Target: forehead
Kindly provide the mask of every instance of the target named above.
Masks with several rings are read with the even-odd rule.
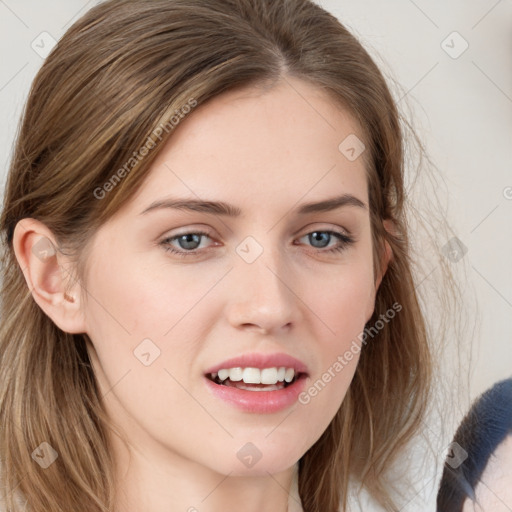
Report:
[[[238,197],[240,205],[256,202],[277,200],[276,191],[280,200],[295,202],[307,194],[309,200],[339,193],[358,193],[366,201],[366,177],[362,130],[352,115],[335,102],[320,88],[294,78],[286,78],[270,89],[251,87],[224,93],[197,107],[181,121],[153,163],[150,172],[134,201],[139,205],[167,191],[184,195],[221,199],[222,194]],[[362,154],[353,160],[346,152],[347,146],[353,145]]]

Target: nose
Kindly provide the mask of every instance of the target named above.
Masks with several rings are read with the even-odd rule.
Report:
[[[299,284],[290,265],[286,265],[284,258],[278,251],[265,250],[254,262],[249,263],[240,258],[235,262],[235,268],[230,274],[233,286],[227,308],[227,315],[229,323],[235,328],[240,329],[252,330],[266,334],[275,333],[288,329],[300,321],[302,317]]]

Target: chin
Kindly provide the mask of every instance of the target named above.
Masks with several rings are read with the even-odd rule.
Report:
[[[300,458],[300,454],[291,455],[276,447],[265,447],[258,450],[248,443],[239,450],[224,469],[232,476],[261,476],[266,477],[270,474],[276,474],[287,470],[293,466]]]

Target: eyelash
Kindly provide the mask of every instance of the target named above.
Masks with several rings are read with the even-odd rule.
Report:
[[[197,235],[204,236],[211,238],[208,232],[201,231],[192,231],[166,238],[160,242],[166,252],[172,253],[180,257],[197,256],[198,254],[198,249],[190,250],[189,251],[179,250],[169,245],[170,242],[186,235]],[[336,237],[340,240],[340,244],[330,249],[325,250],[321,249],[316,250],[320,253],[338,253],[343,251],[355,242],[355,239],[350,236],[331,230],[315,230],[302,235],[300,238],[313,233],[327,233]]]

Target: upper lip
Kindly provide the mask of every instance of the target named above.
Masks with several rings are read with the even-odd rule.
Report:
[[[209,374],[217,372],[221,369],[226,369],[238,367],[246,368],[249,367],[262,369],[265,368],[280,367],[293,368],[296,374],[301,373],[307,373],[307,366],[301,361],[296,358],[285,353],[271,353],[267,354],[263,353],[247,353],[224,361],[213,366],[205,371],[205,374]]]

